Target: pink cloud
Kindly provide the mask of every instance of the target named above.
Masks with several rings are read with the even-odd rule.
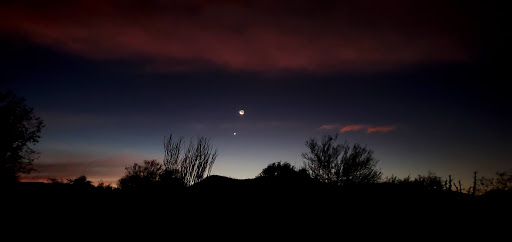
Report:
[[[357,125],[352,125],[344,126],[344,127],[340,129],[340,132],[356,131],[360,131],[362,130],[366,132],[367,133],[381,132],[385,133],[395,129],[395,127],[393,126],[372,126],[368,125],[356,124]]]
[[[367,125],[347,125],[349,126],[345,126],[339,130],[341,131],[339,132],[357,131],[359,131],[359,130],[367,128]]]
[[[469,39],[464,27],[466,23],[465,13],[443,1],[429,1],[428,5],[405,3],[390,4],[386,2],[370,1],[371,4],[358,4],[347,1],[319,4],[315,2],[302,1],[291,8],[289,4],[264,1],[146,1],[142,4],[133,2],[91,1],[77,1],[55,4],[50,3],[43,9],[23,2],[4,5],[0,10],[0,31],[22,36],[34,42],[59,50],[94,59],[114,59],[131,60],[145,63],[146,70],[159,72],[214,68],[233,70],[268,72],[295,70],[311,72],[348,71],[366,71],[383,70],[423,62],[466,61],[472,55],[466,47]],[[436,18],[431,18],[430,12],[435,10]]]
[[[395,129],[395,127],[391,126],[376,126],[374,127],[368,127],[367,129],[367,133],[378,132],[388,132]]]

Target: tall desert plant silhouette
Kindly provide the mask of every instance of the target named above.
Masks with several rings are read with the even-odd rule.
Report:
[[[212,167],[217,157],[217,149],[214,150],[211,144],[209,138],[199,137],[196,140],[190,139],[188,145],[185,145],[184,137],[180,137],[176,139],[171,135],[164,143],[165,154],[164,155],[164,177],[170,177],[181,182],[183,185],[188,186],[192,185],[200,181],[210,175]]]
[[[306,160],[304,165],[306,169],[312,177],[324,182],[338,185],[357,184],[374,183],[380,181],[382,174],[376,167],[378,161],[373,155],[373,151],[357,143],[351,146],[346,142],[342,144],[336,143],[338,136],[325,135],[320,142],[315,138],[311,138],[306,141],[306,146],[309,150],[306,152],[302,153],[302,157]]]

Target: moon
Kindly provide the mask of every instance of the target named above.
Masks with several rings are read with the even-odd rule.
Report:
[[[240,110],[239,113],[240,115],[244,115],[245,111],[244,113],[244,110]]]

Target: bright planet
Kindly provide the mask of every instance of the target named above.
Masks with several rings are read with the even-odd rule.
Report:
[[[244,113],[244,110],[240,110],[239,113],[240,115],[244,115],[245,111]]]

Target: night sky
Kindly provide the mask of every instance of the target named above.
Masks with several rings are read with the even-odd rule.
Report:
[[[510,91],[509,57],[504,52],[508,46],[505,8],[495,1],[299,1],[125,1],[3,1],[0,5],[0,90],[11,90],[25,99],[46,122],[41,141],[34,148],[42,153],[34,165],[37,170],[22,179],[45,181],[49,177],[70,179],[84,174],[92,181],[116,182],[124,173],[124,167],[148,159],[163,160],[163,138],[171,134],[186,137],[207,136],[220,153],[211,173],[236,178],[253,178],[270,163],[284,160],[300,167],[303,163],[301,153],[306,151],[305,142],[307,138],[338,133],[340,141],[357,142],[373,150],[384,175],[414,176],[432,171],[443,177],[451,175],[468,183],[474,170],[487,177],[499,170],[512,169],[512,98]],[[240,109],[246,110],[242,117],[237,113]]]

